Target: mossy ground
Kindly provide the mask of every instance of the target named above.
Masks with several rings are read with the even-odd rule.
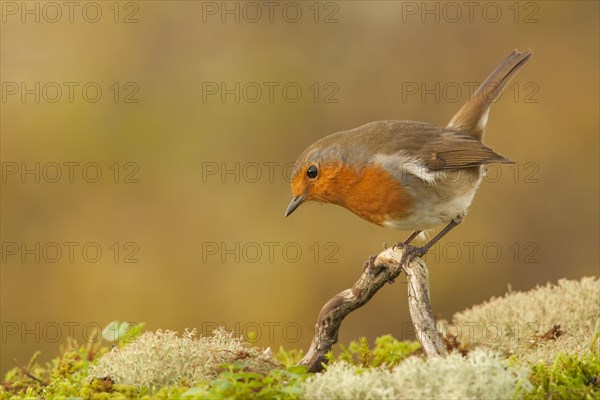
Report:
[[[193,386],[183,383],[165,387],[154,387],[116,384],[111,377],[95,378],[89,376],[90,367],[97,365],[99,359],[110,351],[109,347],[89,344],[78,347],[72,343],[63,349],[60,355],[44,365],[37,362],[39,353],[35,354],[27,365],[21,365],[10,370],[6,375],[0,390],[0,399],[35,399],[39,398],[54,399],[166,399],[213,399],[217,398],[296,399],[301,393],[301,384],[310,374],[306,373],[306,368],[293,366],[302,354],[296,351],[287,352],[282,349],[276,356],[281,360],[281,364],[269,371],[260,373],[253,371],[242,359],[233,363],[219,365],[216,378],[197,383]]]
[[[302,353],[298,351],[288,352],[282,349],[275,355],[282,365],[266,373],[252,372],[243,361],[220,366],[221,371],[216,378],[190,387],[185,385],[158,388],[131,386],[117,384],[109,377],[102,379],[88,379],[87,369],[110,350],[107,346],[87,345],[79,347],[71,345],[65,347],[60,355],[42,367],[36,360],[37,353],[28,365],[14,368],[6,374],[1,391],[3,399],[30,399],[34,398],[63,399],[81,398],[86,399],[214,399],[224,398],[285,399],[303,398],[304,382],[313,375],[306,372],[304,368],[292,366]],[[531,366],[529,380],[532,384],[533,390],[515,392],[514,396],[529,399],[600,399],[600,356],[596,350],[584,356],[559,354],[551,365],[542,362]],[[408,357],[421,357],[418,342],[398,341],[389,336],[377,338],[375,345],[370,347],[364,338],[343,347],[339,354],[329,356],[330,363],[346,363],[355,367],[359,374],[371,370],[390,369]]]
[[[388,335],[380,337],[371,346],[364,338],[353,342],[328,355],[329,368],[321,374],[310,374],[302,367],[293,366],[301,359],[302,351],[281,349],[274,354],[258,349],[222,330],[216,330],[213,337],[195,338],[193,332],[186,332],[181,337],[170,331],[147,332],[141,335],[141,326],[130,327],[113,324],[103,332],[103,337],[112,341],[90,343],[80,346],[71,342],[61,348],[59,355],[49,362],[42,364],[35,353],[29,362],[18,365],[7,373],[0,388],[0,399],[227,399],[378,398],[464,398],[492,397],[535,399],[600,399],[600,333],[595,327],[591,337],[583,337],[575,347],[564,346],[551,357],[549,351],[540,352],[540,341],[560,341],[558,335],[539,334],[530,351],[521,345],[516,353],[500,352],[492,346],[465,344],[450,337],[447,344],[456,351],[447,359],[425,359],[417,342],[399,341]],[[598,327],[600,309],[597,305],[590,315],[587,302],[579,302],[587,311],[584,318],[593,318],[585,326]],[[570,285],[573,289],[563,301],[568,302],[572,296],[581,296],[581,285],[600,285],[598,279]],[[540,290],[557,291],[557,286],[532,290],[532,296],[540,296]],[[155,373],[168,370],[167,378]],[[532,354],[540,358],[532,362]],[[565,344],[571,343],[568,339],[562,338]],[[504,307],[505,300],[496,304]],[[174,349],[181,351],[173,357]]]

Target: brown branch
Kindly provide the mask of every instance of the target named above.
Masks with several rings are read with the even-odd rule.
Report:
[[[365,270],[351,289],[346,290],[336,295],[325,304],[319,314],[314,336],[308,351],[299,364],[306,366],[310,372],[317,372],[322,370],[326,354],[337,341],[340,327],[342,320],[351,312],[367,303],[379,289],[383,287],[386,282],[393,282],[403,270],[408,278],[408,289],[410,314],[414,324],[417,338],[427,356],[438,356],[445,357],[448,353],[435,326],[429,295],[428,270],[421,258],[413,258],[401,266],[403,249],[399,247],[391,247],[381,252]]]

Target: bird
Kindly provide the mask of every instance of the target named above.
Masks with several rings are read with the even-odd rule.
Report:
[[[463,220],[485,173],[485,166],[492,163],[509,164],[515,163],[498,153],[482,142],[491,107],[511,80],[532,56],[531,50],[521,52],[515,49],[502,61],[444,127],[429,123],[407,120],[386,120],[371,122],[356,128],[331,134],[322,138],[306,148],[296,160],[291,176],[292,199],[285,212],[286,218],[307,201],[335,204],[345,208],[367,221],[383,227],[412,232],[407,239],[396,245],[405,247],[412,256],[424,256],[429,249]],[[422,233],[442,226],[442,230],[423,246],[410,245],[412,241]]]

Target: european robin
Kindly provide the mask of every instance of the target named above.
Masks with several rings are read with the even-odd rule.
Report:
[[[462,221],[481,182],[486,163],[514,163],[481,142],[487,122],[490,108],[514,75],[526,64],[532,54],[529,50],[523,53],[516,50],[507,56],[444,127],[423,122],[395,120],[377,121],[346,131],[334,133],[319,140],[304,150],[297,160],[292,176],[291,187],[293,198],[285,213],[286,218],[303,203],[310,200],[340,205],[364,219],[377,225],[403,230],[414,231],[402,244],[411,248],[411,254],[423,256],[430,247]],[[447,225],[424,246],[415,247],[408,245],[420,232],[443,225]]]

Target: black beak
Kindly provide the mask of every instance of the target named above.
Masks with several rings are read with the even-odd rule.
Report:
[[[302,195],[293,197],[293,198],[288,207],[285,213],[285,217],[289,216],[289,215],[297,209],[303,202],[306,198],[305,194]]]

